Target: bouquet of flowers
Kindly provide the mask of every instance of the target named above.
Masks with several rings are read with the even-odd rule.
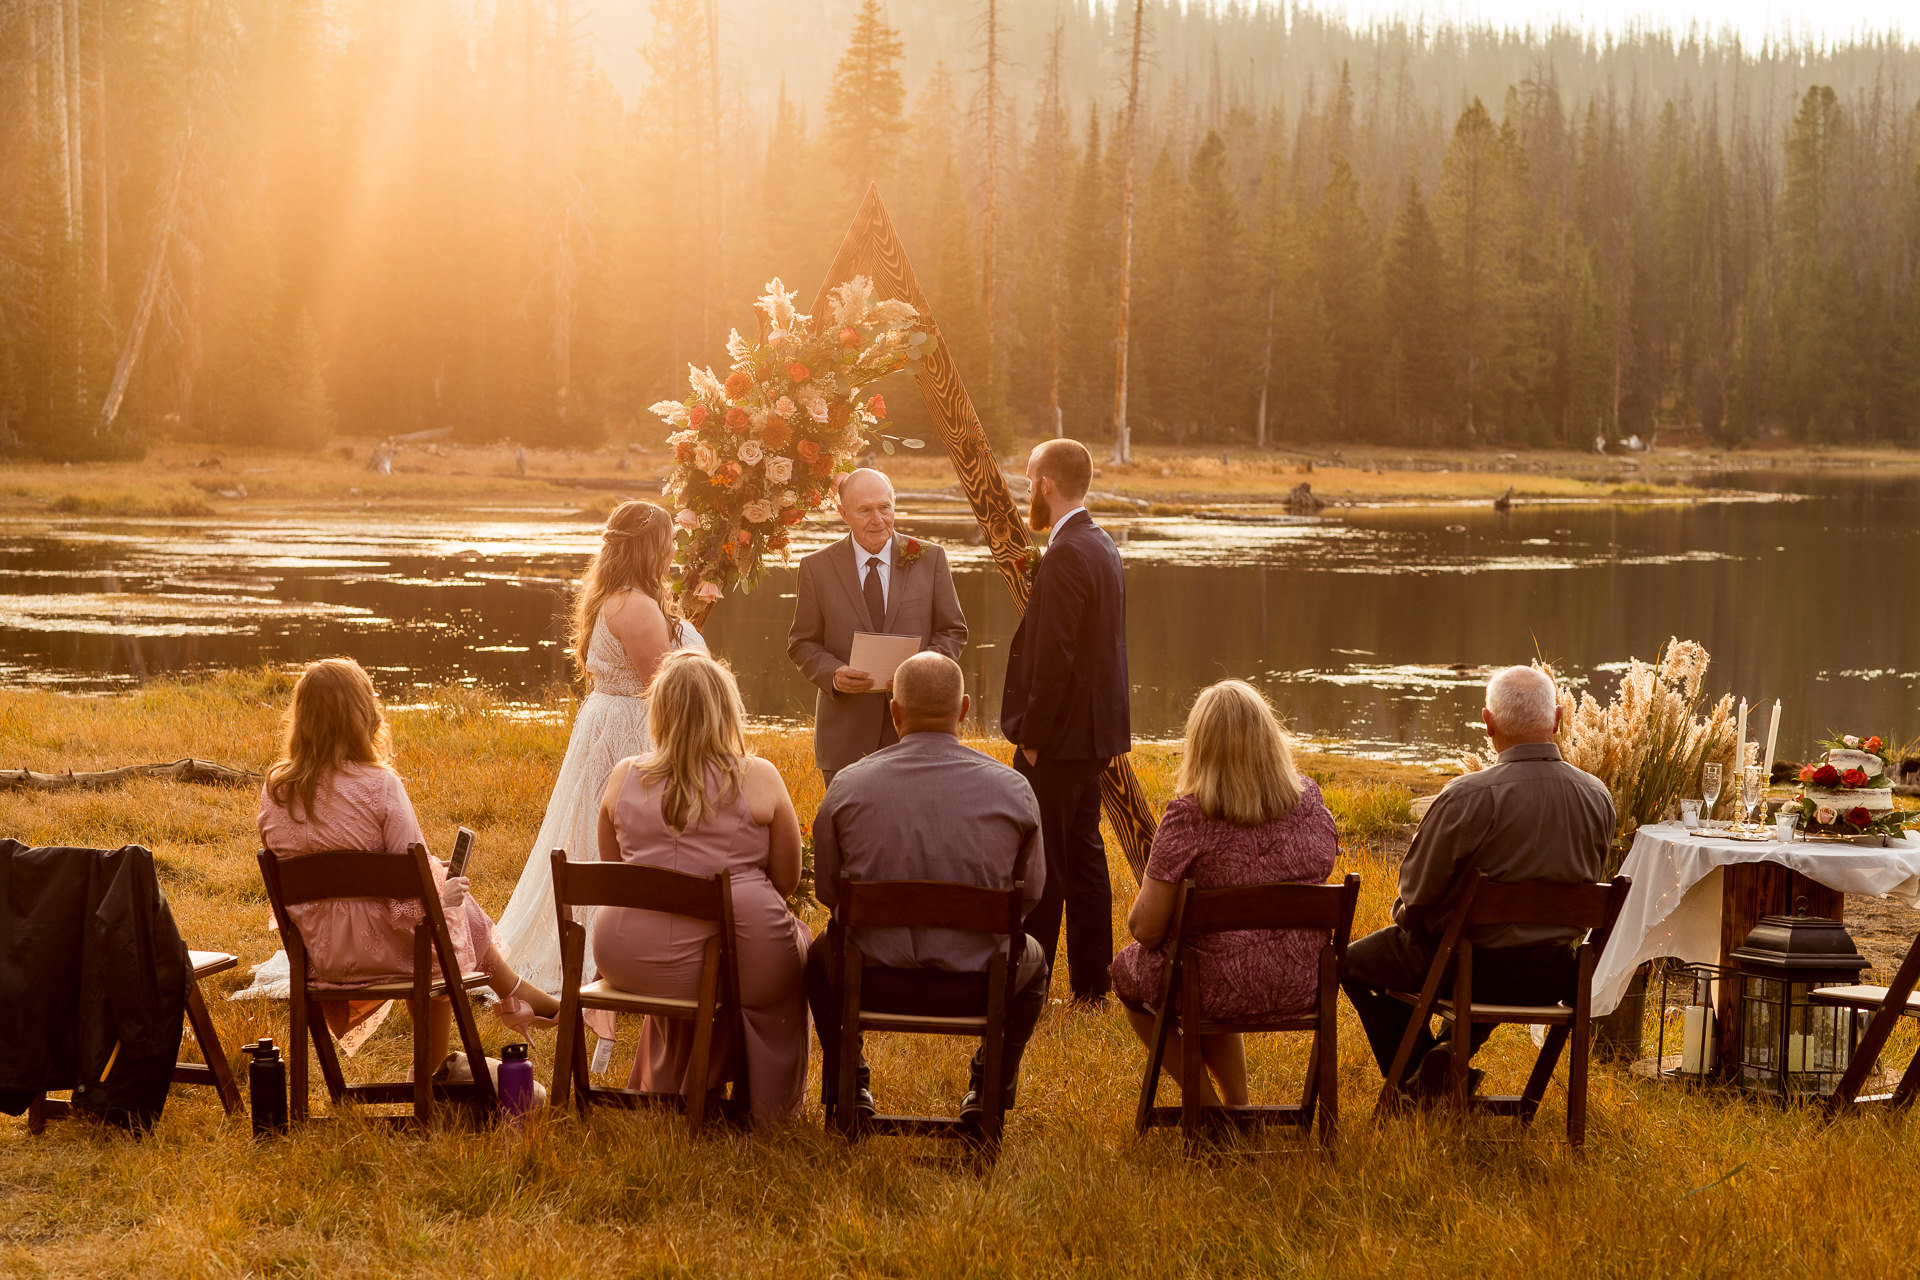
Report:
[[[675,461],[662,490],[676,512],[675,589],[684,610],[703,611],[731,590],[749,593],[761,578],[767,553],[789,554],[790,530],[833,495],[838,475],[853,469],[853,459],[871,439],[890,454],[896,447],[921,448],[923,442],[885,434],[878,429],[887,412],[882,395],[860,401],[861,389],[933,351],[934,336],[915,328],[919,313],[906,302],[876,299],[872,280],[862,275],[832,290],[829,314],[821,321],[795,311],[794,296],[776,277],[758,301],[763,336],[752,341],[733,331],[726,345],[731,367],[724,381],[711,370],[689,365],[690,394],[685,400],[657,402],[650,410],[674,428],[668,439]]]
[[[1920,821],[1920,814],[1895,810],[1891,790],[1893,785],[1891,751],[1880,736],[1861,737],[1845,735],[1832,737],[1818,744],[1828,749],[1823,763],[1805,765],[1800,772],[1801,795],[1791,808],[1801,829],[1842,834],[1895,834]]]

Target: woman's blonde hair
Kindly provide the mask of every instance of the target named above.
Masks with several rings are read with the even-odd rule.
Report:
[[[1227,679],[1200,692],[1185,725],[1186,749],[1175,783],[1176,794],[1192,795],[1207,817],[1243,827],[1261,825],[1287,815],[1299,800],[1301,784],[1287,739],[1267,700],[1254,688],[1243,681]]]
[[[665,784],[661,799],[663,817],[673,829],[683,831],[717,810],[720,798],[739,791],[746,749],[744,737],[744,705],[734,678],[726,666],[697,650],[677,650],[665,655],[649,688],[648,722],[653,748],[635,766],[644,780],[661,780]],[[708,765],[717,766],[724,780],[717,796],[708,794]]]
[[[371,679],[356,661],[336,657],[309,664],[296,684],[285,720],[284,757],[267,771],[267,794],[298,820],[302,811],[311,821],[316,790],[321,782],[348,762],[389,767],[389,735]]]
[[[584,673],[595,624],[605,600],[618,591],[634,589],[656,601],[666,619],[670,638],[675,629],[678,612],[663,565],[674,536],[674,522],[665,510],[646,501],[630,500],[617,506],[607,519],[600,546],[590,562],[577,589],[570,636],[575,660]]]

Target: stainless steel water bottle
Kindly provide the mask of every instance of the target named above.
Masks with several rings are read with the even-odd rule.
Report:
[[[283,1057],[271,1038],[265,1038],[257,1043],[244,1046],[244,1050],[250,1057],[248,1076],[252,1128],[255,1135],[286,1132],[288,1127],[288,1099],[286,1065]]]
[[[534,1105],[534,1071],[529,1056],[529,1046],[524,1043],[508,1043],[501,1048],[501,1063],[497,1075],[499,1098],[502,1113],[511,1122],[516,1122],[530,1112]]]

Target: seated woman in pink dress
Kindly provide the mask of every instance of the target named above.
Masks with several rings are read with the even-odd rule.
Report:
[[[388,733],[369,675],[351,659],[330,659],[310,664],[294,688],[283,759],[268,770],[257,821],[263,847],[280,857],[340,849],[402,853],[425,840],[405,787],[389,763]],[[350,985],[408,979],[413,973],[414,928],[420,917],[419,903],[390,900],[344,899],[291,905],[288,910],[305,943],[313,978],[329,984]],[[504,999],[500,1017],[521,1028],[535,1016],[552,1017],[558,1010],[557,999],[521,982],[493,937],[493,922],[469,895],[466,878],[447,878],[445,862],[429,859],[462,971],[487,973],[490,987]],[[386,1007],[387,1001],[325,1001],[323,1011],[334,1034],[343,1036]],[[436,1000],[428,1028],[431,1061],[445,1059],[451,1022],[451,1004]]]
[[[1164,944],[1180,882],[1191,878],[1198,889],[1280,881],[1325,882],[1338,852],[1335,824],[1314,782],[1297,774],[1285,735],[1263,696],[1245,682],[1228,680],[1201,692],[1185,725],[1186,747],[1172,800],[1156,833],[1141,886],[1127,920],[1134,942],[1117,955],[1109,971],[1131,1024],[1145,1043],[1155,1024],[1149,1008],[1159,1000],[1165,969]],[[1316,1001],[1320,942],[1307,930],[1221,932],[1192,940],[1190,955],[1197,963],[1204,1017],[1256,1020],[1308,1011]],[[1203,1037],[1202,1058],[1220,1088],[1217,1096],[1207,1078],[1181,1085],[1200,1090],[1205,1105],[1248,1103],[1244,1051],[1239,1034]],[[1178,1033],[1170,1034],[1165,1061],[1168,1074],[1178,1081],[1181,1052]]]
[[[755,1124],[765,1124],[797,1115],[805,1092],[809,1045],[803,969],[811,932],[785,905],[799,878],[801,841],[795,808],[775,765],[746,751],[741,698],[731,672],[701,651],[679,650],[664,657],[649,690],[650,754],[618,762],[607,784],[599,815],[599,857],[705,876],[730,871],[746,1037],[745,1056]],[[619,989],[689,999],[695,997],[704,948],[715,926],[648,910],[602,908],[591,923],[593,955],[600,976]],[[722,1085],[728,1041],[717,1036],[709,1081],[687,1082],[693,1031],[688,1022],[647,1018],[629,1087],[671,1093]]]

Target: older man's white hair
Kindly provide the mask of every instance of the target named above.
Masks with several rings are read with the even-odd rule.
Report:
[[[1526,666],[1513,666],[1497,671],[1487,683],[1485,705],[1499,731],[1508,738],[1546,740],[1554,733],[1557,708],[1557,692],[1552,678],[1537,668]]]

